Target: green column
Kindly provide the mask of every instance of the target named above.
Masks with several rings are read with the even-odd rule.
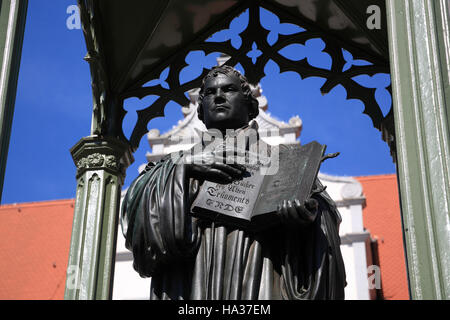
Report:
[[[77,167],[77,187],[73,226],[66,284],[65,299],[72,300],[99,300],[112,299],[112,284],[114,271],[120,195],[125,175],[126,168],[134,161],[128,145],[116,139],[92,136],[83,139],[71,149],[72,156]]]
[[[450,188],[449,169],[450,163],[449,140],[449,114],[450,94],[449,77],[450,73],[449,0],[387,0],[387,14],[390,48],[391,68],[398,163],[398,171],[404,234],[410,290],[412,299],[450,299]]]
[[[27,12],[28,0],[9,0],[7,1],[0,1],[0,203],[2,194],[4,177],[6,166],[14,108],[22,47],[26,16]]]

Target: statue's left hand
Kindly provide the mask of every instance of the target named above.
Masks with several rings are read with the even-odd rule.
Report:
[[[306,226],[314,222],[317,216],[318,210],[318,201],[312,198],[310,198],[302,204],[299,200],[289,201],[291,200],[284,200],[281,205],[278,206],[278,210],[277,212],[280,217],[283,224],[292,225],[299,225]]]

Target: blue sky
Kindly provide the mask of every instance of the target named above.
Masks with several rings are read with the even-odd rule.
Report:
[[[83,137],[90,135],[92,101],[89,66],[83,59],[86,49],[81,29],[69,30],[66,24],[68,17],[67,9],[75,0],[40,0],[29,2],[15,110],[2,198],[2,204],[58,199],[74,198],[76,182],[74,166],[69,149]],[[287,122],[292,116],[299,115],[304,125],[301,137],[302,144],[314,140],[329,146],[327,152],[341,152],[339,157],[325,162],[321,170],[325,174],[356,176],[395,173],[395,168],[386,143],[381,140],[381,133],[373,127],[370,118],[362,113],[364,106],[360,100],[347,100],[345,88],[338,86],[326,95],[322,96],[319,89],[325,80],[320,78],[302,79],[298,74],[291,72],[280,73],[276,63],[267,63],[265,71],[267,76],[261,80],[263,94],[269,99],[269,111],[276,118]],[[329,56],[321,52],[323,44],[320,40],[310,40],[304,48],[295,47],[285,50],[284,55],[295,60],[306,56],[310,64],[325,66],[330,63]],[[362,76],[357,80],[366,85],[377,88],[376,97],[384,114],[389,110],[391,99],[385,88],[390,84],[389,75],[378,74],[373,77]],[[148,127],[166,131],[182,118],[181,107],[171,102],[166,108],[166,117],[152,120]],[[216,55],[210,55],[205,58],[198,51],[189,57],[190,67],[184,71],[182,77],[193,77],[204,66],[214,65]],[[150,149],[144,136],[135,157],[135,163],[127,170],[126,187],[136,176],[138,166],[145,162],[145,153]],[[148,100],[129,99],[124,106],[129,113],[123,131],[128,132],[135,118],[134,111],[144,106]],[[265,24],[281,32],[287,32],[291,26],[279,26],[273,16],[266,14]],[[216,34],[217,39],[234,36],[233,42],[238,42],[237,35]],[[233,26],[242,27],[238,20]],[[346,58],[351,61],[352,56],[346,53]],[[269,37],[276,37],[276,31]]]

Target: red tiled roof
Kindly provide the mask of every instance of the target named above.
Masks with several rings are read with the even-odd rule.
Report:
[[[364,194],[366,198],[366,206],[363,210],[363,219],[365,228],[369,231],[372,237],[378,239],[378,246],[382,286],[382,290],[384,299],[393,300],[402,300],[409,299],[408,286],[401,223],[401,217],[398,193],[397,177],[394,173],[390,175],[383,175],[360,177],[355,177],[362,185]]]
[[[73,220],[74,200],[52,201],[6,205],[0,207],[0,233],[2,237],[2,243],[0,247],[0,300],[30,300],[39,299],[44,300],[63,299],[70,241]]]

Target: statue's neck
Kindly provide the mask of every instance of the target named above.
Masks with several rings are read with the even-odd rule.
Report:
[[[258,125],[256,121],[252,120],[247,124],[239,128],[235,129],[225,128],[227,129],[212,128],[208,128],[207,132],[213,134],[219,132],[222,134],[223,139],[225,139],[228,137],[232,137],[237,136],[241,133],[252,129],[256,131],[258,131]]]

